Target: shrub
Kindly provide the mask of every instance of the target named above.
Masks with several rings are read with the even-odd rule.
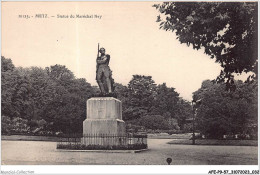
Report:
[[[1,125],[2,130],[1,131],[2,134],[10,134],[10,132],[12,129],[13,128],[12,121],[10,118],[11,117],[6,116],[2,116]]]
[[[64,144],[61,143],[57,144],[57,149],[77,150],[132,150],[145,149],[147,148],[147,144],[138,144],[120,145],[85,145],[80,143],[78,144]]]
[[[146,127],[146,128],[151,129],[169,129],[169,123],[166,118],[160,115],[148,115],[141,117],[139,120],[139,124]]]

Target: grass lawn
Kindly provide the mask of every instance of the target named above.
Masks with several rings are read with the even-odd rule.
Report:
[[[148,138],[153,139],[187,139],[191,138],[192,134],[192,133],[175,134],[172,134],[170,135],[166,133],[158,133],[154,134],[148,134]]]
[[[1,140],[13,140],[20,141],[18,140],[23,141],[50,141],[54,142],[58,141],[59,138],[58,137],[46,136],[35,136],[19,135],[2,135],[1,138]]]
[[[208,139],[196,139],[195,142],[196,145],[222,145],[239,146],[258,146],[258,141],[256,140],[226,140]],[[177,144],[188,145],[192,145],[192,140],[186,139],[176,139],[169,142],[167,143],[170,144]]]

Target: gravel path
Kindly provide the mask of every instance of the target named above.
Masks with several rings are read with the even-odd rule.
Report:
[[[63,152],[56,150],[56,142],[30,141],[2,141],[2,164],[5,165],[69,165],[67,164],[76,165],[89,165],[93,164],[108,165],[165,165],[167,164],[165,160],[169,157],[172,158],[172,165],[257,165],[257,152],[258,147],[252,146],[216,146],[194,145],[182,145],[166,144],[173,139],[148,139],[148,144],[149,150],[139,153],[105,153],[83,152]]]

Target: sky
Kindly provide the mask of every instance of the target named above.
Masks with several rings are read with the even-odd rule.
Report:
[[[97,47],[98,43],[106,49],[106,53],[111,54],[110,67],[113,72],[112,76],[116,82],[127,85],[135,74],[152,76],[156,84],[161,84],[165,82],[167,86],[175,88],[182,98],[188,100],[192,100],[192,92],[199,89],[203,80],[216,78],[221,69],[220,65],[216,63],[205,54],[203,50],[194,50],[186,45],[179,42],[174,33],[159,29],[159,25],[156,21],[159,12],[152,5],[157,2],[2,2],[2,56],[12,59],[13,63],[16,67],[20,66],[24,67],[37,66],[42,68],[53,65],[58,64],[64,65],[72,71],[77,78],[84,78],[92,85],[97,85],[95,78],[96,68]],[[93,16],[93,18],[76,18],[76,14]],[[36,18],[36,14],[47,14],[47,18]],[[75,16],[75,18],[57,18],[62,15]],[[27,19],[23,17],[26,15],[31,17]],[[25,15],[21,18],[18,15]]]

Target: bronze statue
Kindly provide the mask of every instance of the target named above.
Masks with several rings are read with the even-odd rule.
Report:
[[[99,54],[98,54],[96,62],[97,62],[96,79],[102,95],[112,94],[114,90],[113,84],[114,82],[112,78],[112,72],[109,67],[110,56],[109,54],[105,54],[105,49],[103,48],[99,49],[98,47],[98,52],[102,53],[101,54],[99,57]]]

